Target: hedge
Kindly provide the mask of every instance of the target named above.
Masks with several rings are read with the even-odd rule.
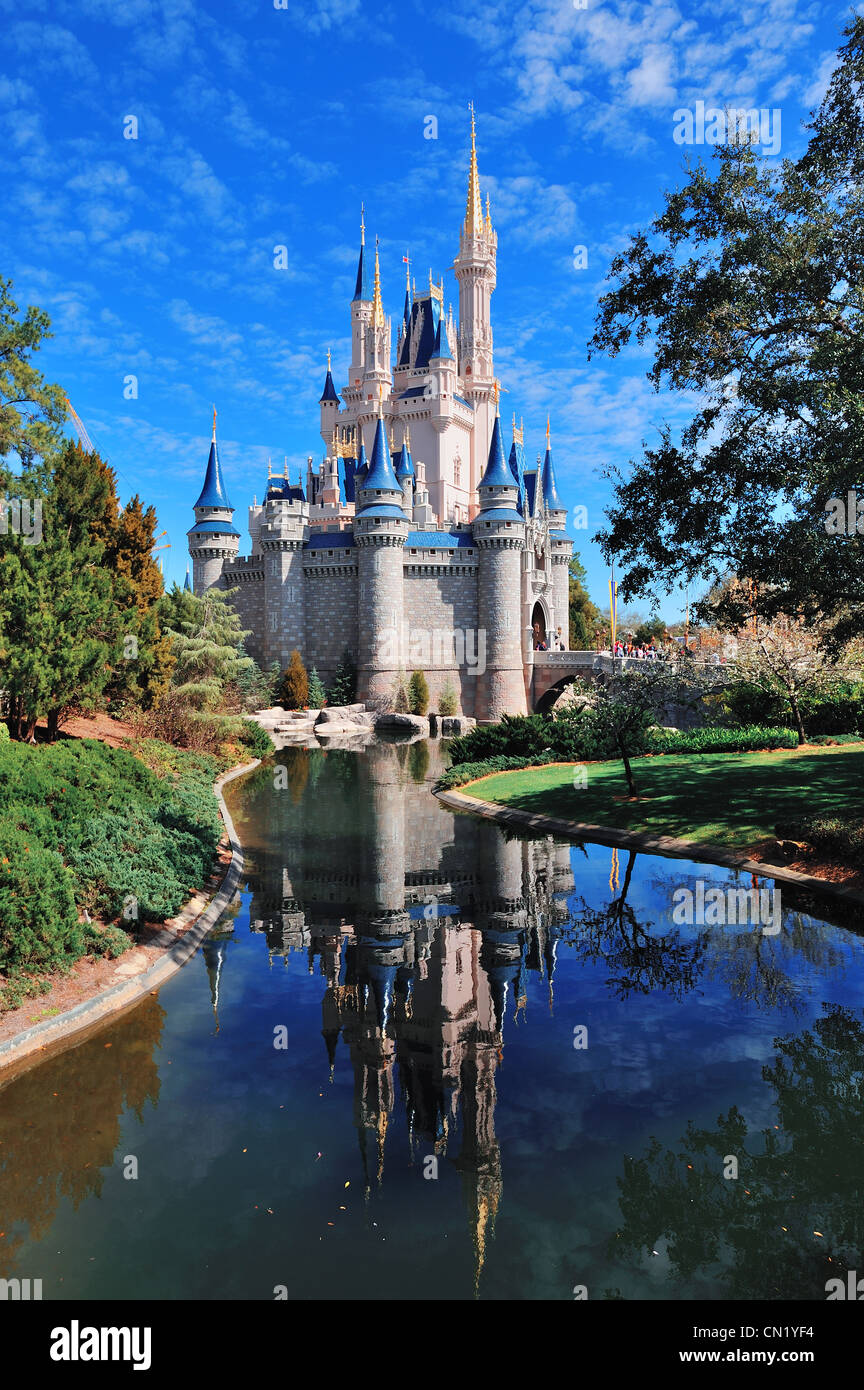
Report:
[[[83,908],[106,919],[121,918],[121,927],[138,920],[162,921],[174,914],[209,875],[222,829],[211,785],[222,764],[215,757],[178,750],[148,739],[138,745],[140,756],[91,740],[70,740],[47,747],[0,741],[0,1009],[19,1003],[23,992],[37,990],[50,970],[64,970],[85,953],[116,954],[131,943],[120,927],[105,929],[79,922]]]
[[[775,830],[778,837],[805,842],[828,858],[849,861],[859,865],[864,864],[864,817],[858,816],[840,818],[826,815],[792,818],[777,824]]]

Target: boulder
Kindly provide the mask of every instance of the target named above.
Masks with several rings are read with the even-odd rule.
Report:
[[[441,737],[457,737],[466,733],[475,726],[476,721],[472,718],[465,716],[441,716]]]
[[[426,717],[406,713],[384,712],[374,716],[375,729],[390,729],[415,733],[429,737],[429,721]]]
[[[335,706],[322,708],[315,719],[315,727],[334,724],[344,727],[359,726],[365,728],[371,728],[373,724],[373,716],[365,710],[364,705],[355,705],[340,707]]]

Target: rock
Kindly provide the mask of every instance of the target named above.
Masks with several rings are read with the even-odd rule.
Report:
[[[428,717],[429,721],[430,736],[435,737],[439,734],[439,716],[435,713],[430,713]]]
[[[443,716],[441,720],[441,737],[457,737],[469,731],[476,723],[475,719],[465,716]]]
[[[340,707],[335,706],[322,708],[315,719],[315,727],[332,724],[344,727],[360,726],[371,729],[373,721],[373,716],[365,710],[363,704]]]
[[[374,715],[374,724],[375,728],[391,729],[416,733],[425,736],[429,737],[429,721],[427,717],[404,713],[387,712]]]

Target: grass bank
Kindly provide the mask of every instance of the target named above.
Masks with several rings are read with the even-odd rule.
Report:
[[[864,817],[864,750],[858,745],[737,754],[704,754],[697,757],[671,755],[632,759],[638,799],[628,801],[621,763],[558,764],[494,774],[458,788],[472,797],[536,813],[617,828],[653,832],[692,841],[745,849],[776,833],[776,824],[814,816],[840,816],[851,819]],[[574,784],[574,768],[579,765],[585,786]]]

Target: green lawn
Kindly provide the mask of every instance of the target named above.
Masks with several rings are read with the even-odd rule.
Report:
[[[621,762],[584,764],[587,786],[574,786],[574,765],[559,765],[495,774],[457,789],[473,797],[580,822],[661,833],[688,840],[743,848],[775,833],[776,821],[794,815],[828,813],[859,817],[864,815],[864,749],[858,745],[766,753],[681,755],[634,759],[632,764],[639,800],[628,801]]]

